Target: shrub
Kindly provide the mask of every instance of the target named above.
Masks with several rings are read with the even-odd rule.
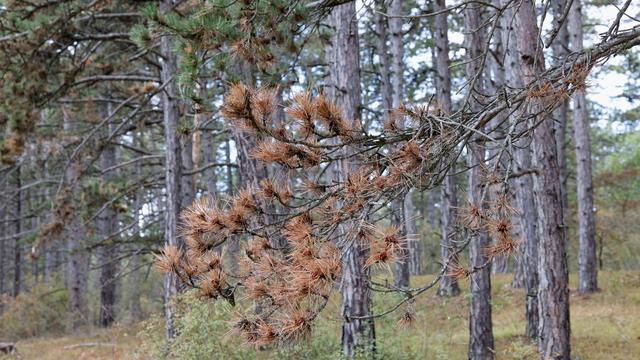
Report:
[[[227,360],[244,359],[312,359],[327,360],[342,359],[340,343],[341,320],[334,315],[339,313],[339,309],[331,308],[327,312],[328,319],[322,315],[314,324],[311,338],[291,345],[284,345],[277,348],[270,347],[259,350],[245,343],[243,337],[233,332],[231,322],[237,310],[225,301],[200,300],[196,295],[196,291],[190,291],[180,296],[175,306],[176,312],[175,325],[178,335],[169,345],[165,340],[164,320],[159,315],[146,321],[142,331],[138,334],[144,342],[137,355],[138,359],[223,359]],[[417,349],[420,342],[408,336],[407,332],[399,334],[394,322],[386,325],[381,322],[376,330],[379,336],[376,358],[413,359],[418,357]],[[356,354],[356,358],[367,358],[367,353]],[[337,305],[333,302],[330,307]],[[393,301],[387,298],[387,302]]]
[[[37,336],[49,333],[64,331],[66,328],[68,296],[67,291],[63,289],[54,289],[51,287],[43,284],[35,286],[29,293],[23,293],[14,298],[5,295],[0,298],[0,337],[7,339],[14,340],[29,337]]]

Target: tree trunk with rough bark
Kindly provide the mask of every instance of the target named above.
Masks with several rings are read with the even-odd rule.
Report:
[[[554,125],[559,169],[560,173],[560,180],[562,195],[563,221],[565,232],[567,223],[568,200],[567,183],[568,175],[566,149],[566,129],[568,121],[568,117],[569,99],[561,102],[553,112]],[[567,27],[567,19],[564,19],[556,37],[552,44],[552,50],[554,61],[554,65],[561,65],[560,62],[565,58],[569,51],[569,35]],[[562,20],[566,4],[566,0],[554,0],[551,5],[551,10],[553,17],[553,26],[557,26]]]
[[[87,231],[81,216],[72,216],[70,220],[67,224],[63,235],[66,242],[67,263],[66,264],[66,286],[69,292],[69,301],[71,316],[71,324],[74,329],[86,324],[88,317],[88,307],[86,299],[87,290],[90,255],[85,246]],[[78,211],[82,205],[77,197],[81,195],[81,167],[80,160],[76,158],[70,162],[69,166],[65,171],[65,178],[68,188],[64,190],[70,198],[70,203],[73,211]],[[63,127],[65,132],[72,135],[76,130],[76,122],[72,119],[66,111],[63,111]]]
[[[402,15],[403,0],[391,0],[388,11],[392,17],[388,18],[391,62],[390,61],[391,70],[392,104],[394,109],[402,106],[405,94],[404,85],[404,54],[403,31],[402,26],[403,20],[397,17],[393,17]],[[417,227],[415,221],[415,209],[411,195],[412,191],[410,190],[401,198],[397,199],[398,210],[402,213],[402,234],[407,238],[407,246],[400,255],[400,260],[396,262],[397,273],[402,274],[402,279],[401,283],[409,285],[409,276],[421,273],[420,247],[417,235]]]
[[[391,121],[392,112],[394,107],[393,101],[394,97],[390,73],[390,56],[387,45],[388,35],[388,24],[386,19],[380,12],[387,12],[381,1],[377,1],[378,11],[375,15],[375,19],[376,31],[378,35],[377,50],[380,61],[380,66],[379,70],[380,76],[380,85],[382,104],[385,116],[384,121]],[[410,275],[407,256],[405,252],[396,263],[394,267],[395,285],[399,287],[408,287]],[[397,227],[402,235],[406,235],[403,222],[403,203],[402,199],[396,199],[391,202],[391,216],[390,220],[392,225]]]
[[[163,115],[165,146],[165,190],[166,194],[165,207],[165,245],[181,246],[177,232],[177,224],[180,208],[182,169],[180,148],[178,134],[178,129],[180,117],[180,111],[178,102],[179,96],[176,82],[174,78],[177,74],[177,58],[173,51],[171,38],[166,34],[161,38],[160,49],[162,57],[161,82],[170,81],[162,93]],[[178,292],[179,283],[176,274],[167,274],[164,281],[164,299],[166,334],[167,340],[175,337],[173,300]],[[160,12],[165,13],[172,9],[173,4],[172,0],[161,0],[160,5]]]
[[[13,212],[12,216],[13,220],[14,235],[13,262],[14,272],[12,296],[15,298],[20,294],[22,281],[22,270],[21,266],[22,260],[22,247],[20,234],[22,231],[22,211],[23,199],[21,189],[21,169],[19,165],[15,170],[14,181],[15,188],[14,193]]]
[[[195,194],[196,190],[195,185],[195,176],[188,173],[194,169],[193,146],[194,148],[193,134],[189,131],[188,131],[180,135],[179,139],[180,143],[181,162],[182,166],[181,187],[180,207],[183,208],[191,205],[195,199]]]
[[[530,138],[520,138],[515,142],[513,151],[514,157],[514,163],[513,172],[525,174],[518,177],[513,180],[516,207],[519,213],[512,215],[516,218],[523,242],[520,248],[521,257],[516,276],[521,275],[525,296],[525,312],[526,323],[525,334],[535,340],[538,336],[538,329],[539,321],[537,292],[538,288],[538,254],[537,213],[534,195],[531,190],[533,186],[532,175],[525,173],[532,169]],[[519,59],[517,50],[513,46],[506,49],[504,69],[507,87],[518,88],[523,86],[519,71]],[[516,32],[512,21],[513,15],[513,10],[509,9],[502,20],[503,32],[503,43],[517,44]],[[515,130],[519,132],[525,130],[526,124],[520,124]],[[517,112],[516,117],[523,114]]]
[[[537,171],[533,179],[534,198],[537,210],[538,242],[538,272],[539,276],[538,297],[539,325],[539,350],[542,358],[570,360],[570,332],[568,274],[565,232],[563,226],[562,195],[553,120],[551,116],[542,114],[537,116],[545,116],[535,129],[533,135],[533,166]],[[539,38],[534,5],[531,0],[523,0],[516,16],[516,31],[519,66],[522,81],[526,85],[544,71],[543,47]],[[541,105],[532,101],[527,109],[529,114],[541,114]]]
[[[3,240],[0,240],[0,296],[5,293],[5,285],[8,272],[8,269],[6,269],[5,264],[7,263],[6,258],[7,257],[5,244],[6,242],[5,238],[8,236],[7,225],[7,205],[0,205],[0,238]],[[7,186],[4,182],[0,184],[0,192],[3,194],[7,194]]]
[[[452,111],[451,94],[451,74],[449,64],[448,13],[443,11],[446,7],[445,0],[434,0],[434,12],[439,13],[434,20],[435,52],[434,56],[436,72],[435,80],[436,86],[436,98],[438,106],[445,115]],[[457,261],[451,257],[456,251],[455,244],[452,240],[456,218],[457,196],[456,191],[455,166],[449,170],[449,175],[445,177],[442,185],[441,204],[441,223],[440,258],[443,265],[449,263],[451,268]],[[437,293],[440,296],[456,296],[460,294],[460,289],[457,280],[450,276],[444,276],[440,281]]]
[[[595,223],[591,147],[589,128],[587,102],[584,88],[573,93],[573,124],[576,158],[576,175],[579,228],[579,278],[578,291],[583,294],[598,291],[597,275],[598,269],[596,251]],[[582,7],[580,0],[574,0],[569,15],[570,43],[572,52],[579,52],[583,50]]]
[[[493,43],[490,47],[491,55],[487,57],[485,64],[485,92],[488,94],[498,94],[505,84],[505,77],[504,66],[505,50],[503,45],[502,32],[502,27],[498,26],[494,31],[493,38]],[[487,165],[491,170],[495,168],[499,171],[509,168],[506,162],[506,157],[502,150],[499,143],[491,143],[486,151],[488,160]],[[503,113],[496,116],[490,123],[489,127],[492,131],[491,136],[498,139],[503,138],[505,134],[505,117],[508,115]],[[509,255],[498,255],[493,258],[491,266],[493,273],[507,273],[509,270]],[[497,184],[488,184],[487,197],[490,202],[496,201],[504,192],[504,188],[502,182]],[[493,244],[497,244],[498,240],[495,236],[491,241]]]
[[[201,138],[203,151],[204,152],[203,157],[205,165],[216,162],[216,155],[218,148],[218,144],[214,142],[213,136],[205,131]],[[218,197],[217,190],[217,178],[215,166],[205,171],[205,181],[207,192],[214,199]]]
[[[134,246],[133,252],[134,251],[130,259],[130,270],[131,272],[128,277],[128,286],[130,290],[129,305],[130,318],[133,323],[140,321],[143,317],[142,307],[140,299],[142,294],[142,289],[140,285],[144,280],[144,272],[142,268],[142,256],[143,245]],[[135,192],[133,202],[133,221],[132,232],[135,234],[140,234],[140,221],[142,206],[144,200],[143,195],[143,191],[139,190]],[[138,162],[136,166],[136,175],[140,176],[141,170],[141,166]],[[136,140],[140,141],[138,134],[135,134]]]
[[[100,300],[99,325],[103,327],[111,326],[115,319],[115,308],[117,296],[117,275],[119,266],[118,255],[118,251],[119,247],[117,243],[118,221],[117,213],[115,208],[111,206],[107,206],[98,217],[98,229],[99,237],[103,244],[99,247],[98,258],[100,269]],[[104,147],[100,155],[99,164],[101,169],[107,169],[116,165],[117,163],[115,146],[105,143]],[[102,183],[106,185],[113,181],[114,175],[113,171],[105,173],[101,177]],[[109,116],[111,111],[107,110],[104,116]],[[111,133],[113,126],[108,126]]]
[[[470,334],[468,354],[469,359],[476,360],[492,360],[494,356],[494,342],[492,326],[491,301],[491,267],[485,265],[489,260],[486,255],[485,248],[490,244],[490,240],[485,230],[481,229],[471,238],[469,246],[470,264],[476,271],[470,276],[470,286],[471,290],[469,328]],[[470,96],[471,107],[477,109],[480,105],[474,98],[485,92],[484,78],[478,73],[483,71],[480,61],[484,44],[484,36],[481,30],[481,16],[480,9],[474,4],[464,10],[465,44],[467,55],[466,73],[469,80],[478,74],[478,80],[474,87],[467,90],[477,94]],[[469,194],[470,202],[476,206],[483,207],[483,200],[484,187],[481,181],[483,176],[481,164],[485,162],[485,149],[481,137],[473,136],[468,145],[467,164],[470,169],[468,177]]]
[[[331,39],[331,45],[327,47],[326,56],[327,60],[330,65],[330,74],[328,88],[328,93],[342,111],[345,119],[352,122],[354,127],[360,121],[361,95],[359,67],[359,49],[357,19],[354,1],[333,8],[329,17],[329,23],[333,31]],[[371,314],[371,295],[369,287],[369,272],[363,268],[368,253],[365,247],[355,241],[351,246],[346,246],[343,250],[342,261],[343,265],[341,282],[342,306],[342,314],[345,319],[342,326],[342,351],[345,357],[352,357],[357,353],[369,353],[375,351],[375,327],[372,319],[363,320],[351,318],[358,316],[366,316]],[[335,178],[344,181],[350,169],[348,163],[340,161],[333,170]]]

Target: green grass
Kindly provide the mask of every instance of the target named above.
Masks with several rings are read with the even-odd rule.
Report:
[[[579,296],[575,290],[575,277],[571,277],[571,302],[572,356],[581,360],[596,359],[637,359],[640,352],[640,272],[602,272],[600,276],[601,292],[587,296]],[[316,325],[313,341],[282,351],[258,351],[243,346],[241,340],[229,334],[227,320],[232,309],[221,303],[195,305],[185,316],[185,334],[180,346],[170,358],[251,359],[314,358],[329,359],[338,357],[340,333],[339,299],[336,295]],[[402,312],[394,313],[376,323],[378,353],[382,358],[401,359],[466,359],[468,303],[468,292],[464,291],[461,296],[451,299],[441,299],[428,292],[418,298],[414,305],[416,315],[414,324],[409,329],[400,329],[396,323]],[[149,340],[163,337],[159,320],[148,322],[143,335],[136,335],[136,329],[120,327],[105,331],[95,331],[88,334],[34,339],[18,342],[18,347],[23,359],[156,359],[163,351]],[[494,275],[493,280],[493,316],[497,359],[538,359],[535,348],[524,336],[523,292],[509,288],[512,275]],[[377,310],[386,309],[399,299],[394,295],[378,295],[375,300]],[[64,350],[67,345],[100,341],[114,345]],[[414,284],[422,284],[429,280],[429,276],[413,278]],[[462,281],[461,288],[468,289],[468,281]],[[157,352],[149,351],[155,346]]]

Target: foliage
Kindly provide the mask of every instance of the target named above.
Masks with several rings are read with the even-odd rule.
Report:
[[[65,289],[55,288],[42,283],[32,288],[30,293],[23,293],[14,298],[4,295],[0,298],[0,307],[3,311],[0,314],[0,338],[15,339],[21,339],[26,337],[39,336],[50,333],[59,333],[65,331],[67,324],[67,318],[68,312],[67,308],[68,294]]]
[[[261,351],[242,345],[243,340],[228,333],[228,322],[233,317],[234,309],[226,303],[198,299],[192,292],[181,297],[181,313],[176,322],[181,332],[171,346],[166,347],[163,320],[158,317],[148,321],[139,335],[142,345],[136,356],[140,359],[315,359],[340,359],[339,345],[340,319],[322,315],[313,328],[314,335],[310,341],[279,349],[265,348]],[[575,356],[585,360],[595,360],[605,358],[631,360],[640,348],[634,334],[640,330],[640,277],[634,272],[601,272],[601,283],[603,291],[588,297],[572,295],[572,333]],[[377,323],[377,358],[385,359],[461,359],[466,357],[468,302],[469,295],[468,290],[469,280],[462,280],[463,295],[457,298],[421,297],[414,303],[416,321],[408,328],[399,328],[396,317],[381,318]],[[538,359],[536,350],[529,340],[519,335],[524,328],[524,318],[520,315],[523,304],[522,290],[510,288],[511,276],[507,274],[494,274],[492,295],[494,306],[494,323],[497,346],[496,350],[498,359]],[[382,307],[392,304],[395,300],[393,296],[377,294],[374,301]],[[338,307],[339,299],[335,298],[330,302],[329,307]],[[425,277],[416,277],[415,282],[426,282]],[[576,278],[571,276],[571,287],[575,287]]]

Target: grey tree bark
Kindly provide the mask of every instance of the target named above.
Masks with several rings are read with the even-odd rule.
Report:
[[[491,243],[485,230],[479,230],[469,243],[470,264],[476,271],[470,276],[471,300],[469,323],[470,336],[468,354],[469,359],[476,360],[492,360],[494,356],[494,342],[492,326],[491,301],[491,271],[490,266],[484,266],[489,260],[485,253],[485,248]],[[474,88],[470,88],[468,91],[483,95],[486,81],[479,73],[483,71],[480,61],[485,41],[481,28],[481,16],[480,9],[474,4],[464,10],[465,44],[467,59],[466,69],[467,77],[471,79],[478,74],[478,80]],[[483,190],[481,165],[485,160],[485,150],[481,138],[474,136],[470,141],[468,145],[467,164],[470,168],[468,177],[469,195],[471,203],[477,206],[483,206]],[[472,108],[477,108],[481,105],[475,100],[475,96],[470,96]]]
[[[86,248],[85,244],[87,233],[82,217],[78,215],[72,216],[65,229],[63,234],[66,239],[67,264],[66,265],[66,286],[69,291],[69,301],[71,316],[71,324],[73,328],[77,328],[87,322],[88,308],[86,298],[88,279],[90,255]],[[77,197],[81,192],[81,167],[80,160],[74,159],[65,171],[65,180],[69,187],[64,190],[69,197],[73,210],[76,211],[80,209],[82,205]],[[63,110],[63,128],[66,133],[73,134],[77,129],[75,121],[71,118],[67,112]]]
[[[566,149],[566,130],[568,119],[569,100],[565,100],[560,103],[558,107],[554,109],[553,114],[557,153],[560,175],[560,180],[562,195],[563,221],[565,232],[566,230],[568,203],[567,183],[568,175]],[[567,26],[568,21],[562,19],[567,0],[553,0],[551,10],[553,17],[553,25],[556,26],[562,21],[563,22],[558,29],[558,33],[552,44],[552,50],[554,61],[554,65],[559,65],[560,61],[565,58],[569,51],[569,34]]]
[[[514,183],[515,201],[518,213],[514,215],[519,223],[518,227],[523,241],[521,248],[518,269],[522,278],[522,284],[525,294],[525,309],[526,327],[525,332],[531,339],[536,339],[538,335],[538,328],[539,322],[537,293],[538,289],[538,252],[537,215],[534,195],[531,191],[533,184],[532,175],[525,173],[531,170],[532,166],[530,144],[531,138],[521,138],[515,141],[513,150],[514,158],[514,172],[526,174],[515,178]],[[505,72],[506,85],[512,88],[520,88],[524,85],[519,72],[519,59],[517,50],[513,46],[506,49],[504,66]],[[517,44],[516,32],[512,20],[514,10],[508,9],[502,20],[503,34],[503,43]],[[525,130],[526,124],[521,124],[515,130],[519,132]],[[517,113],[515,117],[523,114]]]
[[[166,215],[165,222],[165,245],[181,246],[177,233],[177,221],[180,209],[181,186],[182,172],[181,155],[178,134],[178,129],[180,114],[178,101],[179,97],[177,86],[173,78],[177,72],[177,56],[173,53],[171,37],[166,35],[161,38],[160,47],[162,58],[161,79],[163,83],[170,81],[162,93],[163,116],[165,145],[165,211]],[[173,298],[177,295],[179,284],[176,274],[167,274],[164,281],[164,299],[166,334],[167,340],[175,337]],[[160,12],[164,14],[172,9],[173,4],[172,0],[161,0],[160,5]]]
[[[6,260],[6,240],[4,240],[8,233],[6,224],[7,224],[6,220],[7,206],[2,204],[0,207],[0,238],[3,238],[0,241],[0,295],[5,294],[5,287],[6,279],[8,272],[5,268]],[[7,186],[4,182],[0,184],[0,190],[2,194],[7,194]],[[3,195],[2,198],[4,200],[6,195]],[[2,202],[6,204],[6,200]]]
[[[376,31],[378,35],[377,49],[380,62],[379,70],[381,82],[380,86],[381,92],[382,104],[385,114],[385,121],[391,121],[392,112],[394,107],[394,91],[391,83],[390,68],[390,56],[387,45],[388,35],[388,24],[386,18],[377,11],[375,17],[376,27]],[[399,287],[409,287],[410,270],[409,265],[410,259],[407,259],[408,248],[399,258],[394,267],[395,285]],[[403,222],[404,212],[404,204],[403,199],[396,199],[391,202],[391,224],[398,228],[403,236],[407,235],[406,229]],[[383,5],[383,1],[376,1],[378,11],[383,12],[387,12]]]
[[[359,51],[357,19],[354,1],[333,8],[329,17],[329,23],[333,31],[330,45],[327,49],[325,55],[330,66],[330,74],[328,88],[328,93],[342,111],[346,121],[352,121],[355,128],[360,121],[361,97],[359,66]],[[351,246],[346,246],[343,250],[342,260],[343,264],[341,284],[343,325],[341,338],[343,354],[347,357],[353,357],[358,351],[367,353],[375,350],[375,327],[372,319],[362,320],[353,317],[370,315],[371,309],[371,295],[369,287],[369,272],[363,268],[367,255],[366,247],[355,241]],[[339,162],[334,170],[335,175],[339,180],[344,181],[350,168],[346,162]]]
[[[198,130],[199,114],[193,116],[193,124],[182,124],[180,131],[179,142],[181,158],[182,171],[181,182],[181,190],[180,207],[184,208],[192,204],[196,197],[196,174],[189,174],[191,171],[198,167],[200,139]],[[179,108],[185,109],[185,104],[182,100]],[[182,110],[183,114],[186,110]]]
[[[390,67],[390,63],[388,47],[387,43],[388,39],[388,26],[387,19],[380,13],[382,12],[387,13],[383,0],[376,0],[376,10],[379,11],[374,14],[375,18],[375,27],[378,38],[376,45],[379,59],[380,89],[381,94],[382,106],[385,112],[385,121],[388,120],[393,108],[393,90],[391,86]]]
[[[205,132],[202,136],[203,152],[204,152],[203,157],[205,164],[214,163],[216,160],[216,155],[218,148],[218,144],[215,143],[213,137],[210,133]],[[207,192],[211,197],[216,198],[217,196],[217,177],[216,173],[215,168],[211,168],[205,172],[205,181]]]
[[[598,291],[597,279],[598,265],[596,253],[595,221],[592,166],[587,103],[585,89],[578,89],[573,95],[573,124],[576,158],[576,172],[579,230],[579,279],[578,292],[587,293]],[[574,0],[569,15],[570,42],[572,51],[579,52],[583,50],[582,8],[581,0]]]
[[[436,99],[442,112],[446,114],[450,113],[452,109],[451,94],[451,73],[449,67],[449,49],[447,13],[443,11],[446,7],[446,0],[435,0],[433,4],[435,12],[439,14],[435,16],[434,23],[435,46],[436,92]],[[455,167],[452,167],[442,183],[441,206],[441,224],[440,257],[443,264],[450,262],[453,266],[456,259],[450,259],[456,250],[455,245],[451,238],[454,231],[457,203]],[[460,294],[460,289],[456,279],[445,275],[440,281],[437,295],[442,296],[456,296]]]
[[[13,256],[14,254],[13,263],[14,272],[12,296],[15,298],[20,294],[22,281],[22,247],[20,234],[22,231],[22,212],[23,198],[21,190],[20,192],[21,184],[21,167],[19,166],[15,169],[14,184],[13,215],[12,213],[14,230],[13,233],[14,239]]]
[[[193,135],[190,131],[180,135],[179,139],[180,143],[181,161],[182,166],[181,187],[180,207],[183,208],[191,205],[195,199],[195,194],[196,190],[195,185],[195,177],[191,174],[185,174],[194,169],[193,146],[194,146]]]
[[[394,108],[399,108],[403,103],[405,94],[404,85],[404,52],[403,31],[402,26],[403,20],[398,17],[394,17],[402,15],[403,0],[391,0],[389,7],[389,13],[392,17],[388,19],[389,27],[390,48],[391,60],[391,83],[393,90],[393,95],[392,99]],[[421,265],[421,253],[420,246],[415,219],[415,209],[412,196],[413,190],[410,190],[405,193],[404,198],[400,201],[403,225],[403,232],[407,239],[407,248],[402,256],[403,260],[396,263],[398,269],[404,276],[403,281],[408,287],[409,283],[409,275],[417,275],[422,272]]]
[[[498,26],[494,31],[493,38],[493,43],[490,47],[492,54],[486,59],[485,66],[486,79],[485,84],[486,94],[497,94],[504,87],[506,79],[505,78],[504,66],[505,50],[503,44],[502,31],[502,27]],[[487,150],[487,164],[492,170],[496,165],[498,169],[507,169],[506,157],[498,144],[490,144]],[[491,136],[495,138],[503,138],[504,136],[505,118],[507,114],[499,114],[490,122]],[[505,255],[500,255],[493,257],[491,267],[493,273],[507,273],[509,270],[509,256]],[[503,193],[503,184],[490,184],[487,192],[489,201],[496,201]],[[496,244],[499,239],[493,238],[491,242]]]
[[[141,247],[136,247],[130,261],[130,266],[131,272],[129,276],[129,282],[128,286],[130,290],[130,309],[129,307],[131,321],[134,323],[143,319],[142,307],[140,299],[142,290],[140,286],[144,279],[144,273],[142,267],[142,256],[140,253],[142,249]],[[133,207],[133,212],[134,224],[131,231],[135,234],[140,234],[140,228],[139,224],[142,205],[141,193],[138,191],[135,195]]]
[[[107,206],[97,218],[99,238],[104,242],[99,249],[98,258],[100,269],[100,300],[99,325],[103,327],[111,326],[115,319],[117,292],[117,275],[119,267],[118,252],[119,248],[117,240],[114,238],[118,231],[118,218],[116,209],[111,206]],[[99,164],[101,169],[107,169],[117,164],[116,153],[115,147],[111,144],[105,143],[100,155]],[[108,184],[113,181],[115,172],[107,172],[101,176],[101,180],[104,185]],[[106,117],[110,112],[107,106]],[[113,126],[108,126],[111,132]]]
[[[544,118],[535,129],[533,135],[533,166],[537,171],[533,179],[534,198],[537,210],[538,242],[538,267],[539,281],[538,292],[539,322],[539,349],[541,358],[570,360],[570,330],[569,307],[568,272],[566,253],[566,244],[561,197],[560,172],[557,156],[556,139],[554,135],[554,126],[552,118],[543,114]],[[541,42],[539,38],[534,5],[531,0],[523,0],[516,16],[516,30],[520,77],[526,85],[544,71],[544,61]],[[541,104],[530,103],[527,110],[530,115],[541,113]]]

